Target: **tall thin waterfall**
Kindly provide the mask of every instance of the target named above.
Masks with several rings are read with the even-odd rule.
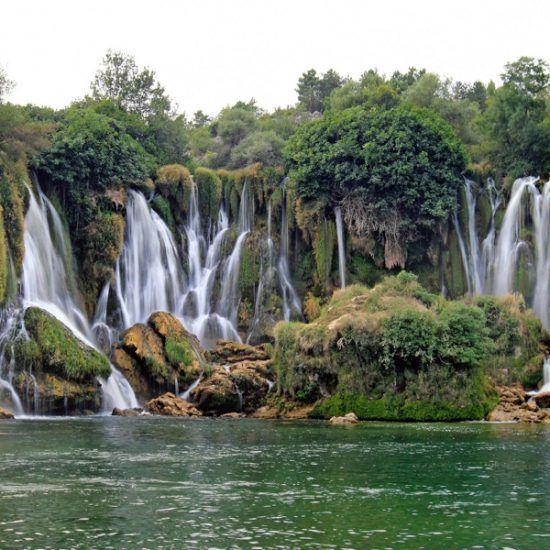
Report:
[[[289,249],[289,234],[288,225],[286,188],[283,183],[283,193],[281,211],[281,225],[280,248],[280,254],[278,264],[278,271],[283,302],[283,316],[286,321],[290,320],[291,315],[293,311],[301,316],[301,303],[297,293],[293,285],[292,285],[288,261]]]
[[[536,203],[533,205],[535,217],[535,244],[537,261],[536,268],[536,280],[534,296],[534,310],[541,320],[545,327],[550,328],[550,181],[545,184],[542,194],[536,197]],[[550,361],[548,357],[546,361],[546,365],[550,370]],[[549,373],[548,383],[550,384],[550,371]]]
[[[346,285],[346,266],[345,255],[344,236],[342,216],[342,212],[340,207],[335,207],[335,215],[337,234],[338,255],[339,265],[339,271],[340,285],[343,289]]]
[[[121,312],[123,327],[128,327],[138,322],[143,322],[155,311],[175,311],[180,298],[184,291],[184,275],[175,243],[172,234],[164,222],[148,205],[143,194],[130,190],[127,208],[125,241],[122,254],[116,265],[116,292]]]
[[[472,280],[470,267],[471,263],[468,256],[468,252],[466,246],[457,213],[453,211],[452,219],[455,230],[457,236],[459,248],[461,256],[463,266],[466,278],[467,288],[468,294],[472,294]]]
[[[225,263],[223,273],[221,286],[223,290],[218,305],[218,313],[222,316],[230,320],[234,326],[236,326],[240,297],[238,289],[238,281],[240,270],[242,248],[246,237],[252,228],[252,222],[254,214],[254,207],[251,195],[248,189],[248,184],[245,180],[241,195],[239,214],[238,229],[239,233],[233,251]]]
[[[47,311],[53,315],[71,330],[75,336],[88,345],[95,347],[93,333],[86,317],[74,294],[75,284],[71,277],[72,260],[69,245],[65,238],[62,223],[54,207],[44,194],[38,190],[38,201],[29,188],[29,206],[25,219],[25,232],[24,237],[25,251],[21,278],[22,286],[22,297],[24,306],[37,306]],[[138,406],[135,394],[123,376],[111,366],[112,373],[108,380],[101,380],[104,404],[125,408]]]

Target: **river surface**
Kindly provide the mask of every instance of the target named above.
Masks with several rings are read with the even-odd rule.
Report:
[[[242,420],[98,417],[94,418],[0,421],[0,548],[273,548],[391,548],[550,548],[550,427],[508,424],[401,424],[367,423],[352,427],[331,426],[321,422]]]

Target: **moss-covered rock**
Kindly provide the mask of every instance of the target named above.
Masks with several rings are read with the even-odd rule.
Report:
[[[76,338],[69,329],[49,313],[36,307],[30,307],[25,311],[24,320],[26,329],[30,340],[21,343],[19,359],[26,363],[29,359],[33,369],[56,375],[65,380],[76,382],[85,382],[93,380],[96,376],[108,377],[110,373],[110,368],[108,360],[96,350],[88,346]]]
[[[205,218],[209,218],[214,221],[217,219],[222,195],[222,183],[220,178],[215,171],[201,167],[196,170],[194,174],[194,180],[196,184],[198,193],[199,207],[201,211],[201,215]]]
[[[540,327],[532,324],[530,312],[515,308],[509,299],[495,299],[503,309],[496,311],[493,299],[481,299],[478,305],[471,300],[450,302],[425,290],[413,275],[404,272],[397,276],[387,278],[373,288],[354,285],[337,291],[311,324],[295,323],[279,323],[276,328],[275,365],[278,376],[278,394],[288,400],[305,403],[318,403],[313,414],[317,417],[339,416],[353,410],[360,418],[404,420],[454,420],[484,417],[495,404],[496,395],[490,377],[492,370],[487,366],[496,355],[531,357],[543,335]]]
[[[139,323],[126,330],[121,336],[119,342],[112,345],[111,360],[124,374],[138,396],[143,399],[148,399],[161,393],[172,390],[176,387],[183,390],[196,380],[205,367],[204,356],[196,337],[187,332],[178,320],[171,314],[164,312],[156,312],[151,315],[146,324]]]
[[[19,395],[24,397],[26,409],[41,413],[70,414],[79,413],[85,410],[98,411],[100,404],[100,388],[97,378],[110,376],[110,365],[106,358],[94,349],[77,339],[68,328],[50,314],[36,307],[29,307],[24,314],[24,321],[28,338],[18,340],[13,348],[18,372],[14,380],[14,385]]]
[[[189,170],[184,166],[177,164],[171,164],[159,168],[155,182],[156,188],[161,195],[169,202],[174,217],[178,222],[182,222],[189,206],[190,196],[193,186],[193,181]]]

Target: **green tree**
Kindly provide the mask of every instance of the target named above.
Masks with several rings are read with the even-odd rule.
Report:
[[[550,77],[548,65],[545,61],[522,56],[518,61],[506,65],[505,72],[502,76],[503,84],[489,98],[484,120],[487,139],[486,145],[491,159],[501,174],[515,177],[528,174],[546,176],[550,171],[550,100],[548,92],[548,85]]]
[[[122,109],[131,113],[136,113],[144,117],[156,114],[164,114],[170,111],[170,101],[163,88],[156,80],[155,72],[147,68],[140,69],[137,65],[133,56],[119,52],[109,50],[103,58],[101,67],[96,74],[91,86],[93,97],[98,100],[106,99],[112,101]]]
[[[249,135],[245,138],[231,151],[230,162],[230,167],[234,168],[238,168],[259,162],[267,166],[272,166],[281,164],[282,160],[282,152],[284,140],[272,131],[258,131]]]
[[[444,221],[455,206],[457,191],[462,183],[461,175],[466,165],[465,153],[451,127],[435,114],[427,110],[406,106],[401,106],[383,111],[356,107],[337,113],[325,113],[322,119],[301,126],[285,147],[286,166],[294,183],[297,195],[304,201],[321,201],[330,206],[340,203],[349,230],[358,237],[377,240],[384,245],[386,268],[405,264],[407,243],[425,237]]]
[[[314,69],[310,69],[301,75],[298,81],[296,91],[298,95],[299,104],[308,112],[320,112],[324,110],[325,102],[333,91],[341,86],[345,82],[335,70],[331,69],[319,77]]]

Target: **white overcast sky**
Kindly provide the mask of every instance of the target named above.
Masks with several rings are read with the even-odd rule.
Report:
[[[366,69],[375,67],[387,74],[413,65],[464,81],[498,79],[504,64],[523,55],[550,58],[550,0],[337,0],[148,0],[1,0],[0,64],[17,84],[9,99],[14,102],[62,107],[85,94],[104,53],[110,48],[133,54],[139,64],[151,67],[181,111],[191,114],[198,109],[214,115],[225,105],[253,97],[266,110],[296,102],[295,84],[301,73],[312,67],[322,72],[332,67],[342,74],[357,77]]]

